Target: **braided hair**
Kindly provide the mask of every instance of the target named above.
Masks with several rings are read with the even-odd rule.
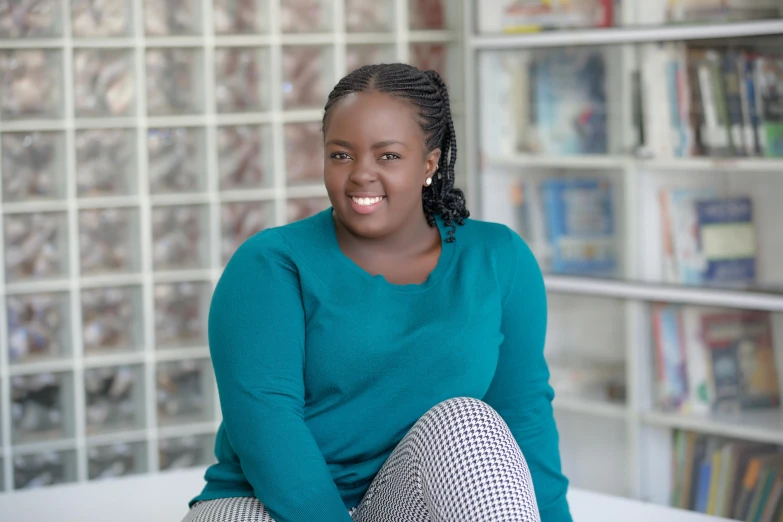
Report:
[[[432,70],[422,71],[408,64],[395,63],[362,66],[339,81],[330,94],[325,107],[322,131],[325,137],[326,126],[331,110],[337,102],[347,95],[354,93],[378,91],[405,99],[415,107],[418,113],[420,125],[425,137],[426,154],[440,147],[441,153],[437,170],[432,179],[432,184],[422,189],[423,210],[428,223],[432,227],[436,226],[436,216],[441,216],[446,226],[451,228],[447,242],[454,242],[455,224],[462,225],[469,216],[463,191],[454,187],[457,150],[455,130],[451,114],[449,97],[446,85],[438,73]]]

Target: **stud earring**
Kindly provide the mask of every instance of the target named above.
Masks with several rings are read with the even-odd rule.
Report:
[[[425,181],[425,186],[429,187],[432,183],[432,177],[427,177]]]

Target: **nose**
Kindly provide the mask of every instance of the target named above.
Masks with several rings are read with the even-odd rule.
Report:
[[[359,186],[365,186],[377,180],[377,174],[374,167],[375,167],[372,154],[360,154],[353,163],[353,166],[349,175],[349,180]]]

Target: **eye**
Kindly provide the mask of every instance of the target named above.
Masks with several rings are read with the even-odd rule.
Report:
[[[341,152],[336,152],[338,153],[333,153],[329,156],[333,159],[342,160],[346,160],[351,158],[348,154]]]
[[[382,160],[386,161],[400,159],[400,156],[394,153],[386,153],[381,156]]]

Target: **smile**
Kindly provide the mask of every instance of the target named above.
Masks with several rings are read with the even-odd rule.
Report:
[[[372,213],[380,207],[385,199],[385,196],[378,196],[364,197],[350,196],[351,204],[351,209],[358,214],[366,215]]]
[[[351,197],[352,201],[358,205],[363,206],[370,206],[378,203],[384,198],[381,196],[377,197]]]

